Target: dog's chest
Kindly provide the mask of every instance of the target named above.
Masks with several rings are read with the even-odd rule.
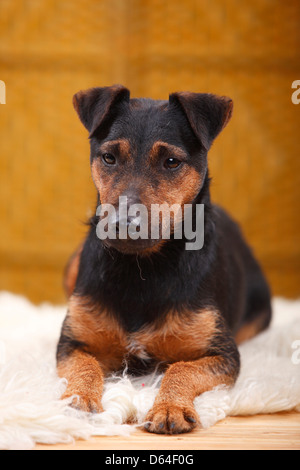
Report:
[[[149,327],[128,336],[126,344],[126,354],[129,360],[136,360],[146,366],[155,363],[167,364],[179,361],[184,361],[195,360],[205,353],[216,330],[216,312],[206,310],[197,315],[194,315],[187,321],[173,315],[169,317],[160,328]]]
[[[135,332],[126,332],[117,321],[107,314],[95,315],[91,312],[87,311],[84,305],[71,305],[72,309],[71,314],[72,330],[76,338],[87,345],[89,350],[99,361],[106,372],[117,371],[124,367],[134,365],[134,369],[144,369],[144,372],[151,371],[152,366],[159,364],[169,364],[174,362],[195,360],[204,355],[216,331],[216,325],[217,313],[212,309],[206,309],[199,312],[186,312],[184,316],[173,312],[166,316],[164,322],[159,325],[150,324]]]

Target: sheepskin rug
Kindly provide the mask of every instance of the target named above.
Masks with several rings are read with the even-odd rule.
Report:
[[[36,443],[69,443],[76,439],[87,439],[92,436],[115,435],[128,435],[143,423],[147,412],[152,405],[158,389],[161,376],[155,375],[134,379],[125,374],[121,377],[110,377],[106,383],[103,399],[104,413],[97,415],[90,415],[71,409],[68,401],[61,401],[60,398],[66,386],[66,381],[57,377],[55,367],[55,350],[66,308],[44,304],[36,307],[23,297],[1,292],[0,300],[0,449],[32,449]],[[195,399],[195,406],[204,429],[229,416],[237,416],[293,410],[300,411],[300,301],[289,301],[282,299],[273,299],[274,319],[270,329],[240,347],[242,366],[241,373],[235,386],[231,391],[221,386]]]

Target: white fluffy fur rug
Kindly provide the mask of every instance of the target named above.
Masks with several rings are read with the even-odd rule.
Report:
[[[149,376],[134,380],[125,375],[120,378],[112,377],[107,381],[103,398],[104,413],[90,416],[71,409],[66,402],[61,401],[60,397],[66,386],[65,381],[57,378],[55,370],[55,350],[66,308],[53,306],[46,304],[36,307],[22,297],[3,292],[0,297],[0,449],[32,449],[36,443],[68,443],[77,438],[87,439],[92,436],[130,434],[144,419],[153,402],[158,389],[160,376]],[[209,427],[228,416],[246,415],[275,412],[294,409],[300,412],[300,301],[292,302],[274,298],[274,321],[269,330],[240,347],[242,362],[241,374],[234,388],[230,390],[221,387],[196,398],[195,405],[203,427]],[[135,425],[122,424],[128,422],[136,421]]]

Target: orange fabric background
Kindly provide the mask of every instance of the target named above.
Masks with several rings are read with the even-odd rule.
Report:
[[[121,83],[130,88],[132,95],[167,99],[170,92],[184,90],[224,94],[233,98],[235,104],[233,120],[215,143],[210,154],[213,199],[227,208],[240,223],[268,276],[274,294],[295,297],[300,295],[300,246],[299,242],[300,162],[299,147],[300,107],[291,103],[292,82],[300,78],[300,3],[296,0],[254,0],[250,2],[211,0],[163,0],[42,0],[0,0],[0,79],[6,83],[6,104],[0,106],[0,221],[0,288],[24,294],[34,301],[49,300],[55,302],[63,302],[62,271],[68,257],[83,237],[86,229],[83,223],[94,209],[95,194],[90,175],[87,133],[78,120],[72,107],[72,95],[80,89]]]

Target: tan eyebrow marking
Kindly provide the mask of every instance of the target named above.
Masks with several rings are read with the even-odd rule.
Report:
[[[125,158],[129,158],[131,154],[131,149],[129,141],[126,139],[120,139],[116,140],[108,141],[101,145],[100,149],[98,149],[102,152],[119,152]]]
[[[166,150],[169,155],[171,158],[171,154],[174,158],[182,159],[185,160],[187,156],[186,152],[182,149],[181,148],[162,141],[158,141],[156,142],[155,142],[151,149],[149,154],[150,158],[150,160],[154,161],[158,158],[160,150]]]

